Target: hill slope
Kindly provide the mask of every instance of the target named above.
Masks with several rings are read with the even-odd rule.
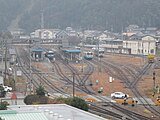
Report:
[[[160,27],[159,19],[160,19],[160,0],[13,0],[6,0],[4,1],[0,1],[0,29],[2,30],[8,28],[12,26],[20,27],[26,29],[27,31],[31,31],[35,29],[40,28],[41,20],[41,13],[43,10],[44,20],[44,24],[45,28],[64,28],[68,26],[74,27],[74,28],[97,29],[105,30],[106,29],[117,31],[121,31],[122,29],[130,24],[137,24],[144,27],[152,26],[155,27]]]

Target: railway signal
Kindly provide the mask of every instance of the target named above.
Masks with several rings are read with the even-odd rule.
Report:
[[[153,86],[155,90],[155,70],[153,73]]]

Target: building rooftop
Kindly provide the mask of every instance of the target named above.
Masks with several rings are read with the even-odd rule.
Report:
[[[8,110],[2,111],[0,111],[0,116],[4,118],[6,119],[4,120],[106,120],[106,119],[90,113],[76,108],[65,104],[46,104],[44,105],[16,105],[8,106]]]

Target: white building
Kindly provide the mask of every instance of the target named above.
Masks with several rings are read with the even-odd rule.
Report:
[[[61,31],[58,29],[38,29],[36,30],[34,31],[36,32],[33,32],[30,34],[31,38],[35,38],[48,39],[55,39],[56,38],[56,34]]]
[[[142,37],[136,38],[137,39],[132,38],[128,40],[123,40],[123,48],[124,48],[122,52],[123,53],[138,55],[145,55],[152,54],[156,54],[156,39],[153,37],[149,35],[147,35]]]

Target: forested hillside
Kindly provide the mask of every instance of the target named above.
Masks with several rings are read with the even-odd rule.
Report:
[[[44,18],[44,28],[60,28],[62,29],[68,26],[75,28],[94,29],[98,29],[103,30],[107,29],[115,31],[121,31],[122,29],[130,24],[136,24],[143,27],[150,27],[148,26],[156,27],[160,27],[160,0],[0,0],[0,29],[2,30],[7,29],[10,25],[10,29],[16,22],[19,24],[13,27],[19,27],[25,29],[30,32],[35,29],[40,28],[41,14],[43,10]]]

